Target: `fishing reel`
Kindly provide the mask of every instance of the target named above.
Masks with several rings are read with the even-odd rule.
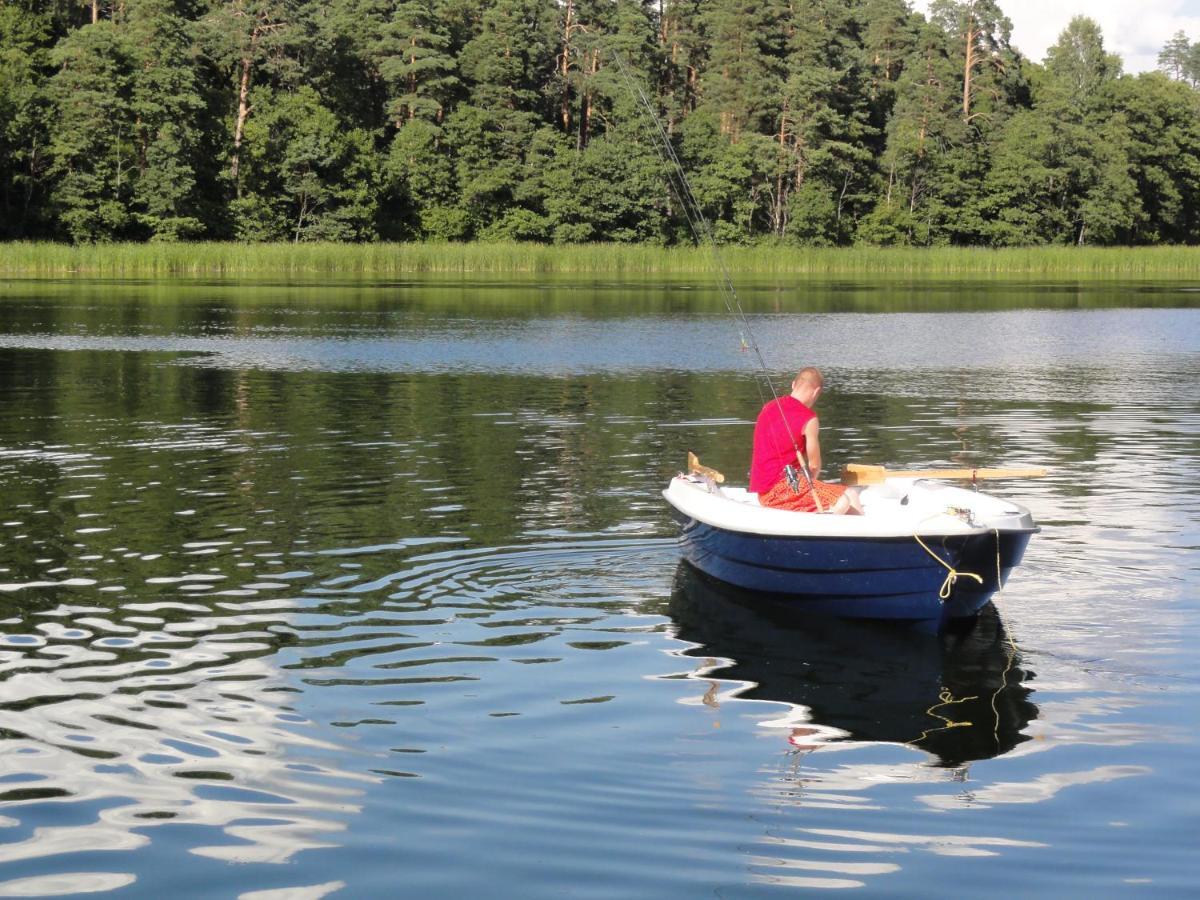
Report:
[[[784,469],[784,475],[789,487],[794,494],[798,495],[801,493],[801,489],[799,477],[799,473],[796,467],[792,465],[787,465]]]

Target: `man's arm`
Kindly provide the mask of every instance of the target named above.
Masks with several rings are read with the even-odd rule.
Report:
[[[806,441],[806,449],[810,472],[813,479],[818,479],[822,465],[821,450],[819,440],[819,420],[815,416],[805,424],[804,433]]]

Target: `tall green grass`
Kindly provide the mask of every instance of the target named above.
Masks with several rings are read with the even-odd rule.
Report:
[[[49,277],[282,276],[401,276],[426,273],[453,275],[589,274],[630,277],[711,273],[716,267],[711,249],[607,244],[559,246],[515,243],[243,244],[234,243],[69,245],[46,243],[0,243],[0,275]],[[1181,247],[1125,248],[1054,247],[999,249],[959,248],[793,248],[760,246],[722,248],[721,255],[732,274],[816,276],[966,276],[1013,275],[1033,277],[1200,277],[1200,249]]]

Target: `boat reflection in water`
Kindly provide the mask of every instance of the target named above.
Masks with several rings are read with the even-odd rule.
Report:
[[[967,629],[934,635],[883,623],[801,615],[770,600],[768,596],[744,591],[709,578],[683,561],[676,572],[669,609],[680,639],[700,645],[683,653],[690,658],[723,660],[705,668],[702,677],[750,683],[735,693],[738,698],[780,702],[805,707],[814,729],[799,727],[791,739],[796,746],[809,746],[810,731],[819,737],[831,728],[845,733],[843,740],[901,743],[932,753],[940,766],[951,767],[1004,754],[1026,739],[1022,732],[1038,714],[1025,683],[1032,675],[1023,669],[994,606],[989,603]]]

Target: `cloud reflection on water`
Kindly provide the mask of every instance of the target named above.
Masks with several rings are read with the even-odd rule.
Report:
[[[23,654],[9,652],[0,670],[8,699],[0,708],[0,729],[8,738],[0,744],[0,768],[21,778],[9,781],[4,797],[13,829],[24,819],[22,807],[51,803],[96,810],[93,822],[34,828],[28,836],[0,844],[0,864],[83,851],[132,851],[150,844],[146,829],[166,824],[210,827],[226,839],[192,847],[191,853],[232,862],[284,863],[303,850],[334,845],[366,785],[379,780],[325,763],[337,746],[312,734],[308,724],[286,706],[290,695],[263,644],[223,623],[224,634],[181,637],[164,632],[142,633],[140,658],[130,659],[127,651],[87,652],[84,644],[103,640],[102,621],[81,629],[79,613],[100,611],[64,605],[41,616],[75,622],[68,645],[51,640]],[[152,604],[144,604],[141,612],[165,611]],[[205,630],[218,630],[212,619]]]

